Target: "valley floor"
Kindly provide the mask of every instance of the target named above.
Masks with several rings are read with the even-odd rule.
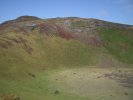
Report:
[[[133,69],[131,68],[95,68],[85,67],[81,68],[77,67],[79,68],[61,68],[49,70],[45,70],[39,73],[37,72],[31,73],[27,73],[27,77],[21,79],[15,78],[8,78],[0,77],[0,100],[14,100],[8,98],[18,98],[15,100],[133,100]]]

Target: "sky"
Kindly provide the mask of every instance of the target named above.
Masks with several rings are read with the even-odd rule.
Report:
[[[40,18],[47,18],[64,17],[75,17],[90,18],[94,18],[108,21],[113,22],[127,24],[133,25],[133,0],[0,0],[0,23],[4,22],[5,21],[14,19],[20,16],[28,15],[31,16],[36,16]]]

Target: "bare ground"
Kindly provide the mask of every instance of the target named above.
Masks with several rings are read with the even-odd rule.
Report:
[[[72,95],[76,95],[82,97],[89,97],[90,99],[91,100],[112,100],[113,97],[113,100],[133,100],[133,69],[127,68],[88,68],[80,68],[78,69],[70,69],[59,71],[56,72],[51,75],[49,79],[50,83],[54,83],[55,84],[50,84],[50,87],[56,90],[61,93],[66,93]]]

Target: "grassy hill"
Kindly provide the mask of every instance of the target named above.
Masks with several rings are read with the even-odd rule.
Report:
[[[51,78],[51,74],[60,72],[60,70],[68,70],[75,68],[75,69],[86,68],[99,68],[103,67],[110,68],[132,68],[133,60],[133,26],[114,23],[104,21],[96,19],[89,19],[73,17],[65,18],[41,19],[36,17],[28,16],[22,16],[14,20],[8,21],[0,25],[0,94],[1,92],[0,98],[7,98],[1,100],[19,100],[17,96],[20,96],[20,98],[30,100],[30,99],[35,100],[48,100],[93,100],[97,98],[86,96],[81,96],[73,95],[72,96],[73,92],[69,94],[68,90],[72,91],[71,89],[67,90],[68,93],[64,92],[60,95],[58,95],[61,92],[53,87],[57,87],[52,84],[52,82],[55,83]],[[99,100],[110,100],[108,96],[103,99]],[[132,90],[127,90],[131,94],[132,94]],[[119,98],[115,100],[121,100],[121,94]],[[106,74],[106,69],[102,73]],[[119,87],[121,88],[117,90],[123,89],[123,87]],[[68,74],[70,79],[71,74]],[[62,88],[57,85],[58,88]],[[87,80],[83,82],[88,82]],[[37,94],[34,93],[37,92]]]

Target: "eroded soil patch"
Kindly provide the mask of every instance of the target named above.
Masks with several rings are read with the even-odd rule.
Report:
[[[129,88],[129,87],[133,87],[133,75],[132,70],[128,69],[119,69],[115,68],[110,69],[106,68],[80,68],[78,69],[67,69],[58,71],[52,74],[49,78],[50,79],[49,82],[54,84],[50,84],[50,87],[52,87],[53,91],[59,90],[61,92],[59,93],[64,93],[77,96],[84,97],[89,97],[90,99],[91,100],[112,100],[113,97],[113,100],[132,100],[133,98],[133,88]],[[121,71],[118,70],[123,70]]]
[[[129,73],[131,74],[127,73],[123,72],[125,73],[122,72],[113,72],[111,73],[105,73],[105,77],[109,77],[107,78],[112,79],[118,81],[120,84],[121,85],[128,88],[133,88],[133,74]]]

